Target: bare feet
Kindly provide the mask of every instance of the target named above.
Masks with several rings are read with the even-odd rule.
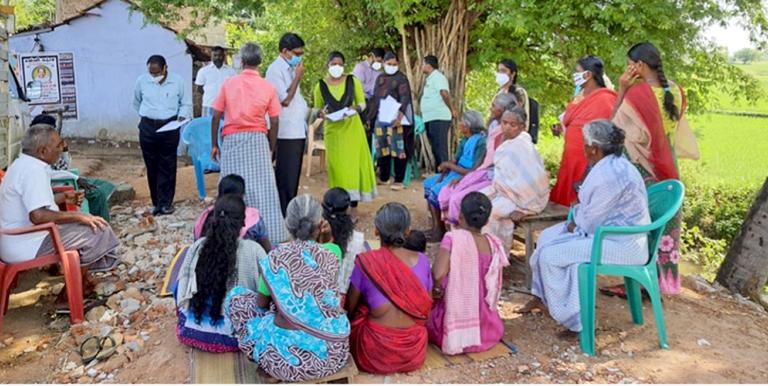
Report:
[[[518,314],[523,314],[538,313],[545,312],[547,309],[545,305],[541,301],[538,297],[534,297],[533,299],[529,301],[526,305],[520,308],[513,311]]]

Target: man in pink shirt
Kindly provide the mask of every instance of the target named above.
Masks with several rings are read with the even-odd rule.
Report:
[[[275,244],[288,240],[288,234],[285,228],[272,163],[276,149],[278,126],[278,118],[281,110],[280,101],[274,86],[260,76],[258,68],[262,61],[261,48],[255,43],[248,42],[241,47],[240,53],[243,70],[241,74],[226,80],[213,104],[213,115],[211,129],[212,147],[212,159],[220,159],[221,177],[233,174],[243,177],[246,185],[246,195],[245,199],[247,206],[257,208],[261,213],[266,224],[270,241]],[[217,136],[222,113],[225,117],[220,150],[217,142]],[[270,116],[268,126],[265,116]]]

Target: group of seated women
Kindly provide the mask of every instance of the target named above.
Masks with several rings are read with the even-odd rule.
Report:
[[[434,265],[425,254],[426,239],[421,232],[411,230],[411,218],[408,209],[400,203],[387,203],[377,211],[374,224],[382,248],[366,251],[364,236],[355,230],[349,214],[350,197],[343,189],[335,188],[326,192],[322,204],[308,195],[297,196],[287,207],[286,226],[293,240],[273,247],[260,225],[258,210],[245,207],[240,188],[242,177],[230,175],[223,178],[215,205],[202,214],[195,232],[202,236],[190,247],[181,269],[175,293],[178,318],[177,335],[181,343],[210,352],[243,352],[271,376],[284,381],[303,381],[321,378],[337,372],[345,366],[351,352],[360,370],[378,374],[411,371],[421,367],[425,361],[428,342],[432,342],[449,354],[485,351],[500,341],[505,330],[497,309],[503,267],[508,264],[501,241],[481,231],[492,215],[492,202],[483,194],[475,192],[467,195],[462,202],[456,228],[446,234]]]
[[[438,254],[432,265],[425,253],[427,237],[412,229],[409,210],[400,203],[387,203],[376,212],[374,226],[381,248],[369,251],[349,215],[350,195],[340,187],[329,190],[321,203],[305,194],[290,201],[284,220],[293,240],[273,247],[255,209],[245,207],[240,176],[223,177],[215,205],[203,213],[196,229],[196,238],[183,263],[175,293],[178,309],[177,335],[182,343],[210,352],[241,351],[278,380],[297,382],[321,378],[342,370],[351,354],[361,371],[380,374],[413,371],[423,366],[430,341],[447,354],[487,351],[502,339],[505,329],[497,308],[515,220],[544,209],[550,196],[547,173],[526,129],[529,121],[517,87],[511,87],[494,98],[487,133],[479,113],[468,111],[461,119],[463,139],[454,160],[440,164],[441,173],[425,181],[425,194],[435,222],[428,238],[441,240]],[[572,218],[542,232],[531,260],[533,300],[517,312],[544,309],[571,333],[580,331],[577,265],[589,261],[593,235],[598,226],[636,226],[650,223],[645,186],[648,174],[661,175],[653,164],[643,169],[643,158],[624,156],[648,151],[640,141],[643,127],[628,126],[628,143],[625,149],[625,131],[606,119],[584,121],[582,107],[570,107],[564,119],[568,129],[565,152],[572,156],[573,143],[579,144],[585,170],[560,168],[564,188],[551,196],[571,202]],[[648,258],[647,236],[643,234],[605,237],[602,261],[613,264],[643,264]],[[574,79],[584,103],[602,94],[602,62],[592,56],[580,60]],[[640,74],[650,75],[652,59],[631,59],[631,67],[620,81],[623,87]],[[646,90],[649,97],[660,96],[670,105],[669,86],[663,78],[663,93]],[[633,112],[617,101],[616,111],[629,117]],[[652,106],[661,112],[662,104]]]
[[[470,192],[482,192],[492,201],[493,207],[487,231],[501,239],[503,247],[508,251],[512,246],[514,222],[527,215],[539,213],[545,209],[549,196],[549,179],[542,160],[526,128],[527,116],[514,94],[499,93],[492,104],[489,128],[486,134],[480,113],[473,111],[464,112],[461,122],[462,141],[460,141],[455,161],[445,161],[439,167],[441,173],[428,178],[423,183],[428,206],[432,215],[433,227],[430,233],[431,240],[440,241],[446,230],[446,223],[456,225],[461,201]]]

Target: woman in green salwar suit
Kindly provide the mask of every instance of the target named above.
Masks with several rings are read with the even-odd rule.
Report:
[[[371,201],[377,194],[374,168],[365,134],[365,130],[360,115],[365,107],[365,99],[361,82],[352,75],[344,75],[344,55],[335,51],[330,53],[327,63],[329,76],[318,82],[314,89],[314,107],[321,109],[320,117],[324,118],[324,138],[329,188],[340,187],[348,191],[354,208],[358,201]]]

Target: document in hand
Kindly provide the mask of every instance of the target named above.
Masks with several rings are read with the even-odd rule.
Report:
[[[326,117],[329,121],[334,122],[340,121],[347,118],[348,117],[354,116],[358,112],[356,110],[345,107],[346,108],[344,108],[333,113],[327,114],[326,113]]]
[[[401,104],[397,101],[390,95],[385,99],[380,102],[379,106],[378,121],[382,122],[389,123],[395,120],[398,114]]]
[[[177,130],[184,125],[190,121],[190,119],[186,119],[182,121],[175,120],[170,122],[166,124],[156,131],[157,133],[168,132],[175,130]]]

